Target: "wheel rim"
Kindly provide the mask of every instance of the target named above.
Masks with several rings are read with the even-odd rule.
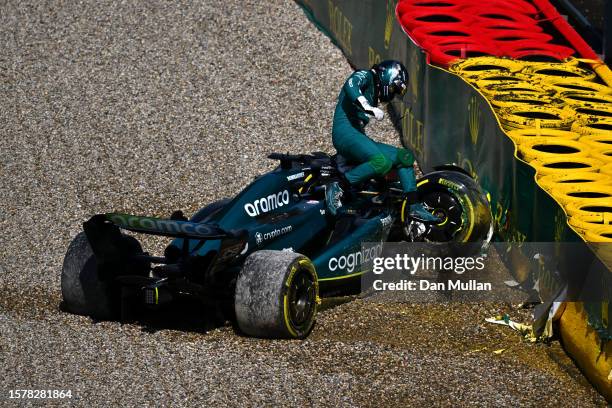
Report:
[[[455,196],[445,191],[436,191],[430,193],[425,196],[423,201],[425,205],[432,213],[438,217],[441,221],[431,227],[425,238],[431,241],[442,242],[452,241],[460,230],[462,225],[462,216],[463,208]]]
[[[290,285],[288,294],[290,318],[293,324],[298,327],[308,323],[314,311],[316,299],[316,290],[314,282],[311,275],[305,270],[301,268],[296,274]]]

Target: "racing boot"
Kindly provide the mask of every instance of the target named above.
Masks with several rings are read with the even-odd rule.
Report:
[[[409,210],[409,216],[414,219],[420,221],[430,223],[440,222],[439,218],[432,214],[424,208],[423,204],[419,203],[415,203],[410,205]]]
[[[439,222],[440,219],[426,210],[422,203],[419,201],[419,197],[417,191],[409,191],[404,193],[404,198],[409,206],[409,211],[408,216],[415,220],[427,223],[432,223]]]
[[[336,216],[342,206],[341,199],[343,195],[343,190],[340,186],[339,182],[331,182],[325,186],[326,205],[329,212],[332,216]]]

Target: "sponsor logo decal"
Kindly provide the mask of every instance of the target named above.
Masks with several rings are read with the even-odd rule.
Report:
[[[441,178],[440,178],[438,182],[438,183],[447,187],[453,190],[462,190],[462,186],[461,186],[458,184],[448,180]]]
[[[352,273],[360,265],[371,261],[382,253],[383,247],[382,242],[369,248],[366,248],[361,251],[354,252],[349,254],[331,258],[328,263],[328,267],[330,271],[343,270],[348,273]]]
[[[292,230],[292,225],[288,225],[279,229],[276,229],[266,233],[256,232],[255,235],[255,239],[258,246],[262,244],[266,241],[277,238],[283,235],[290,233]]]
[[[292,174],[294,175],[287,176],[287,181],[290,181],[302,178],[306,175],[305,174],[304,172],[299,172],[301,173]]]
[[[274,210],[285,205],[289,204],[289,194],[288,190],[284,190],[284,191],[271,194],[266,197],[255,200],[253,203],[248,203],[243,206],[247,214],[252,217],[256,217],[262,213],[266,213]]]
[[[109,220],[120,227],[130,229],[138,229],[146,231],[166,233],[174,235],[178,234],[193,235],[210,235],[219,232],[212,229],[205,224],[154,218],[134,216],[119,214],[113,214],[108,216]]]

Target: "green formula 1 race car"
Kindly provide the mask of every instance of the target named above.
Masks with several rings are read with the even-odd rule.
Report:
[[[188,219],[179,211],[164,219],[113,213],[95,215],[83,224],[84,231],[73,239],[65,256],[61,279],[64,310],[102,320],[122,319],[147,310],[157,310],[181,298],[189,297],[205,304],[224,304],[228,319],[233,319],[241,332],[250,336],[273,338],[305,338],[313,328],[320,297],[351,292],[360,287],[361,265],[376,254],[362,250],[362,243],[389,241],[473,242],[475,246],[488,243],[492,234],[492,219],[488,201],[476,182],[461,168],[445,165],[418,180],[418,192],[424,207],[439,217],[439,222],[429,224],[410,218],[397,177],[393,172],[382,178],[374,179],[345,194],[343,201],[345,208],[341,215],[330,216],[325,203],[325,185],[352,167],[339,156],[314,153],[307,155],[270,154],[270,158],[281,162],[274,170],[257,178],[234,198],[215,202],[201,209]],[[139,242],[124,231],[173,237],[162,256],[153,256],[143,250]]]

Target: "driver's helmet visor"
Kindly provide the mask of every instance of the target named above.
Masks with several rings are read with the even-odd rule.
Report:
[[[392,84],[391,88],[395,94],[401,97],[402,97],[406,94],[407,90],[407,86],[405,82],[399,79],[396,79]]]

